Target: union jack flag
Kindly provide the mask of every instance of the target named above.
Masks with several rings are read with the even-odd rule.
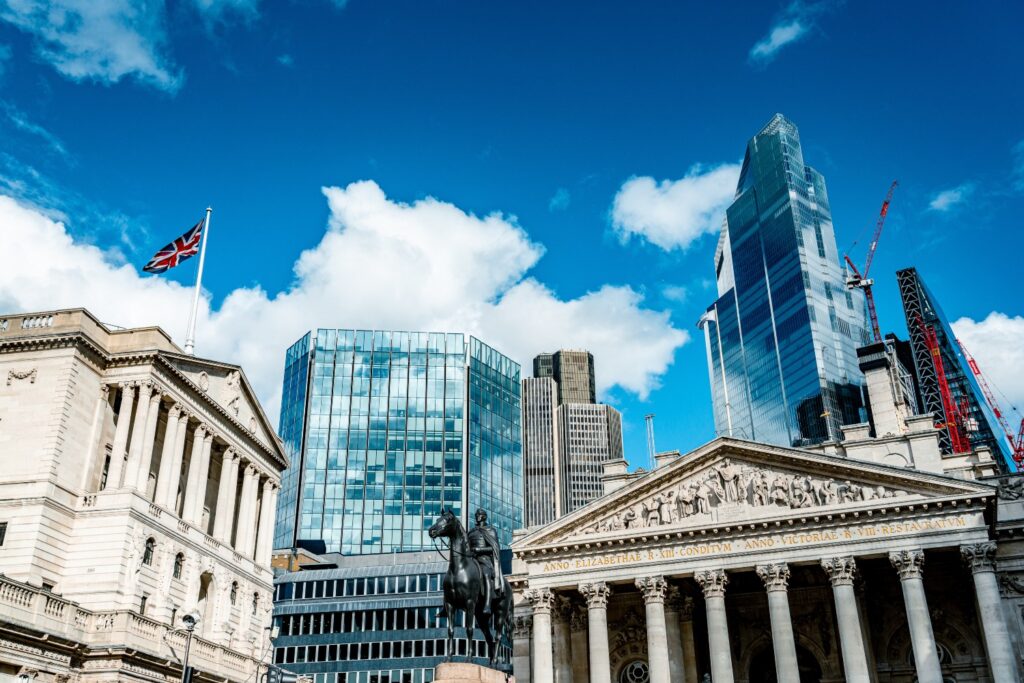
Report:
[[[162,273],[169,269],[174,267],[198,253],[201,243],[204,221],[203,219],[185,233],[160,249],[144,267],[143,271],[151,273]]]

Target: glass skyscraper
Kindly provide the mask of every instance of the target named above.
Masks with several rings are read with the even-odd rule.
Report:
[[[840,437],[839,426],[863,421],[862,375],[858,367],[856,348],[870,341],[863,293],[847,290],[835,239],[824,177],[804,162],[798,127],[779,113],[747,145],[734,201],[728,209],[715,257],[719,299],[702,315],[717,434],[797,447]]]
[[[286,353],[280,431],[292,464],[283,478],[275,532],[275,548],[293,547],[298,540],[324,540],[327,552],[348,555],[424,550],[433,547],[426,531],[446,506],[468,523],[477,507],[487,509],[503,543],[510,543],[513,529],[522,526],[523,495],[520,408],[520,365],[475,338],[457,334],[321,329],[301,337]]]

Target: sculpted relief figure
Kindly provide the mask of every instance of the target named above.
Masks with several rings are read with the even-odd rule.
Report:
[[[803,508],[812,507],[814,504],[812,484],[808,478],[803,476],[794,477],[792,484],[791,503],[791,508]]]
[[[752,493],[752,504],[756,506],[764,506],[769,504],[769,497],[770,489],[769,476],[766,470],[761,470],[753,476]]]
[[[770,493],[770,503],[788,506],[790,504],[789,495],[789,485],[786,476],[778,473],[773,480]]]
[[[695,512],[694,504],[696,492],[696,484],[692,483],[688,485],[684,483],[679,489],[675,497],[676,503],[676,513],[678,518],[682,519],[691,515]]]
[[[715,470],[720,478],[725,502],[738,502],[740,499],[740,481],[741,469],[732,463],[727,457]]]

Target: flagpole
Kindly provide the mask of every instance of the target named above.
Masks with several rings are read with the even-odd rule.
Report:
[[[195,333],[198,311],[207,240],[209,230],[210,216],[213,208],[207,207],[206,214],[201,240],[200,257],[198,267],[191,314],[189,319],[188,328],[184,349],[185,353],[190,355],[194,355]]]

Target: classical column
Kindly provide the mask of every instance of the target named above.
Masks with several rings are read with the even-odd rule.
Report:
[[[893,552],[889,554],[890,561],[897,570],[900,578],[918,679],[919,683],[942,683],[941,670],[923,583],[922,570],[925,558],[923,550],[915,549]]]
[[[573,682],[578,683],[587,683],[590,678],[588,665],[587,618],[586,607],[574,603],[570,617],[570,622]]]
[[[171,507],[167,504],[172,474],[172,469],[179,425],[179,418],[182,413],[182,406],[175,404],[169,409],[164,432],[163,443],[156,487],[154,502],[165,507]]]
[[[263,486],[262,501],[260,508],[260,514],[255,558],[258,564],[270,565],[273,544],[274,524],[278,486],[268,477]]]
[[[239,523],[235,546],[239,553],[252,557],[254,553],[256,500],[258,490],[259,470],[253,463],[249,463],[244,470],[243,482],[241,494],[241,502],[239,506]]]
[[[213,536],[218,540],[226,544],[230,544],[234,524],[235,508],[235,502],[239,464],[240,460],[236,452],[228,447],[223,456],[215,514]]]
[[[105,489],[113,489],[120,488],[125,461],[129,430],[131,425],[132,413],[134,402],[135,384],[131,382],[124,382],[119,385],[121,390],[121,401],[118,414],[106,482]]]
[[[788,598],[788,581],[791,574],[786,563],[774,563],[756,566],[756,573],[764,583],[767,592],[777,681],[800,681],[794,635]]]
[[[687,681],[685,670],[685,657],[681,634],[680,613],[682,606],[682,599],[679,587],[669,586],[666,596],[664,609],[665,613],[666,635],[668,651],[670,678],[674,683]]]
[[[150,398],[143,438],[142,448],[134,486],[146,496],[148,489],[149,478],[152,462],[152,457],[155,444],[155,437],[158,424],[161,403],[163,397],[159,387],[154,387]]]
[[[516,614],[513,620],[513,674],[517,683],[531,683],[531,666],[530,641],[532,633],[532,615]]]
[[[821,559],[821,566],[829,577],[833,590],[841,651],[846,681],[850,683],[871,683],[861,623],[853,584],[856,573],[855,558],[847,556]]]
[[[149,412],[151,405],[151,397],[154,384],[150,381],[141,381],[138,386],[138,405],[135,412],[134,425],[131,436],[124,476],[124,486],[129,487],[134,487],[138,477],[138,472],[140,464]]]
[[[679,623],[683,654],[683,662],[684,676],[680,679],[688,683],[697,683],[698,679],[696,649],[693,626],[693,618],[694,600],[691,596],[681,598],[679,610]]]
[[[176,514],[179,514],[178,501],[178,496],[181,479],[184,451],[187,438],[190,414],[184,410],[179,417],[171,468],[172,474],[169,483],[169,498],[166,506]]]
[[[705,596],[712,680],[716,683],[733,683],[734,679],[724,595],[729,578],[723,569],[698,571],[693,577],[701,587]]]
[[[587,602],[588,614],[588,632],[590,683],[611,683],[610,658],[607,622],[607,603],[610,593],[610,589],[606,583],[600,582],[579,584],[578,589]]]
[[[182,507],[181,519],[195,524],[196,518],[195,510],[197,488],[202,470],[202,455],[209,427],[204,423],[200,423],[194,430],[191,454],[187,471],[185,491]]]
[[[573,683],[573,678],[570,629],[569,624],[571,616],[572,605],[566,597],[556,595],[552,615],[554,636],[553,643],[554,677],[555,683]]]
[[[93,485],[89,478],[92,474],[97,473],[96,456],[100,449],[100,436],[104,426],[106,410],[109,404],[109,393],[110,385],[103,383],[100,387],[100,392],[95,406],[89,440],[88,466],[84,468],[81,482],[83,490],[90,490]]]
[[[553,670],[553,660],[551,612],[554,600],[554,594],[549,589],[530,589],[524,592],[524,598],[533,606],[533,622],[532,627],[533,639],[531,651],[533,666],[531,679],[532,683],[553,683],[554,679]]]
[[[994,541],[961,546],[962,557],[973,574],[979,618],[982,627],[989,664],[994,683],[1016,683],[1020,681],[1016,664],[1016,660],[1004,617],[994,563],[996,548]]]
[[[636,587],[642,592],[645,604],[647,637],[648,643],[648,655],[651,683],[671,683],[668,645],[664,603],[668,585],[665,579],[660,576],[639,578],[635,580]]]

